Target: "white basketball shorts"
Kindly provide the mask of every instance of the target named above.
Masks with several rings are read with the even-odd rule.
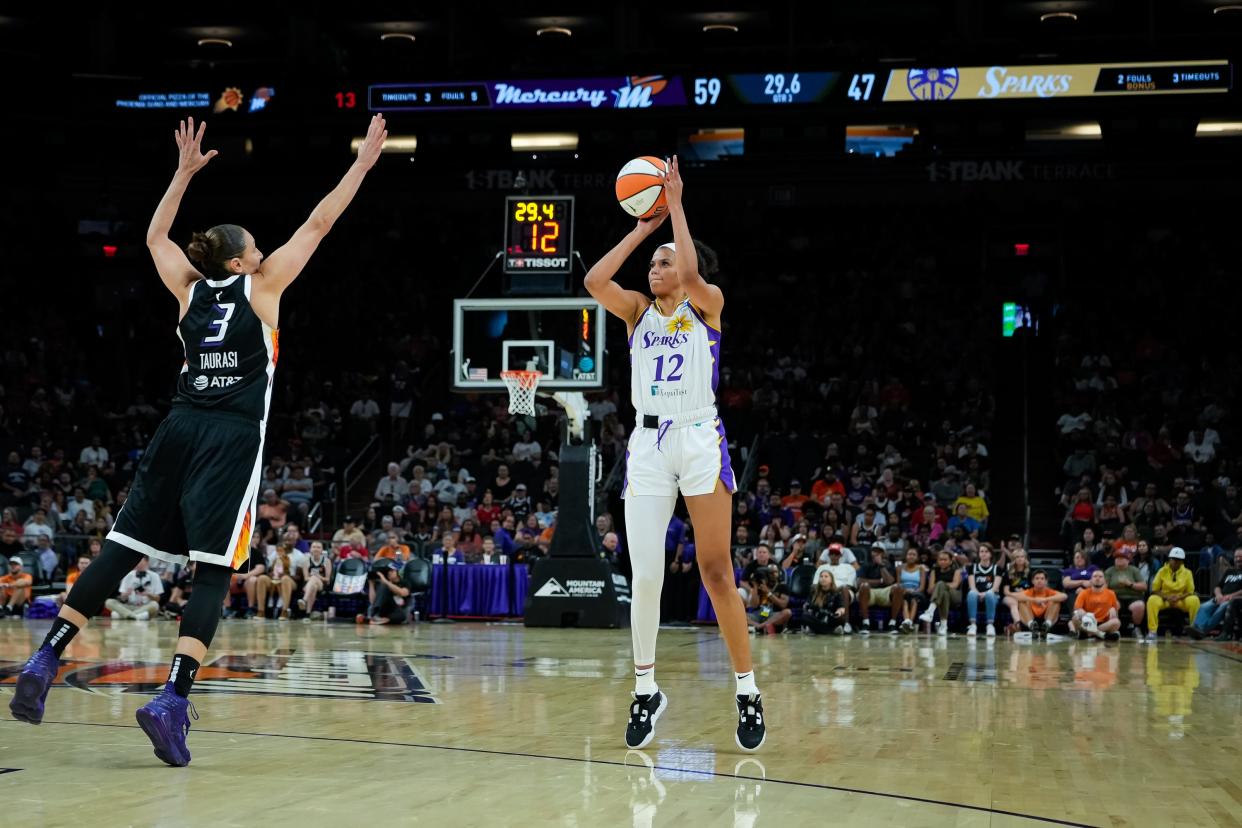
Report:
[[[629,440],[626,455],[626,474],[622,498],[634,496],[675,496],[679,492],[686,497],[710,494],[715,490],[717,481],[722,481],[731,493],[736,491],[735,477],[731,466],[724,427],[719,418],[715,417],[676,427],[648,428],[636,427]]]

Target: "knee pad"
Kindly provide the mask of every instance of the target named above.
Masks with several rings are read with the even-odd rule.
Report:
[[[221,606],[229,590],[233,572],[230,567],[199,562],[196,566],[193,582],[193,591],[182,611],[182,619],[179,632],[180,636],[193,638],[209,646],[217,628],[221,614]]]

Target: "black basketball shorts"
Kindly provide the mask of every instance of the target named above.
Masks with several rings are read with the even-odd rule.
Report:
[[[138,466],[134,482],[107,538],[156,559],[183,564],[191,559],[238,569],[248,560],[252,528],[256,519],[265,423],[238,415],[179,406],[160,424]]]

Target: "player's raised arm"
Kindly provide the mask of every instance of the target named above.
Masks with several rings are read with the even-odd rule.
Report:
[[[627,259],[650,234],[662,224],[667,217],[665,213],[656,218],[638,221],[636,226],[611,250],[600,259],[586,274],[584,285],[592,297],[601,303],[612,314],[625,321],[630,332],[648,301],[645,295],[636,291],[624,289],[613,280],[616,274]]]
[[[182,249],[170,240],[169,233],[183,196],[193,175],[219,153],[213,149],[205,154],[200,150],[206,123],[200,123],[196,133],[193,117],[181,122],[174,135],[179,151],[178,166],[171,183],[157,207],[148,229],[146,241],[161,279],[169,290],[178,298],[183,315],[187,305],[189,285],[202,276],[191,263]]]
[[[698,269],[698,259],[683,207],[682,198],[684,183],[680,176],[677,156],[673,156],[666,179],[664,190],[673,227],[674,241],[677,251],[684,251],[686,255],[677,257],[677,273],[680,284],[695,307],[709,318],[718,319],[723,309],[724,297],[719,287],[707,282]]]
[[[381,113],[371,119],[366,138],[359,148],[357,158],[336,187],[318,204],[304,224],[295,232],[290,240],[264,260],[261,271],[261,278],[255,280],[256,287],[262,292],[278,297],[300,273],[319,244],[355,196],[363,179],[378,159],[387,136],[386,123]]]

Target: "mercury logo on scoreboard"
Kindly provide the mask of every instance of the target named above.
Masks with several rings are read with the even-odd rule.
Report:
[[[507,196],[506,203],[504,272],[509,274],[533,272],[568,275],[571,271],[574,200],[573,196]]]

